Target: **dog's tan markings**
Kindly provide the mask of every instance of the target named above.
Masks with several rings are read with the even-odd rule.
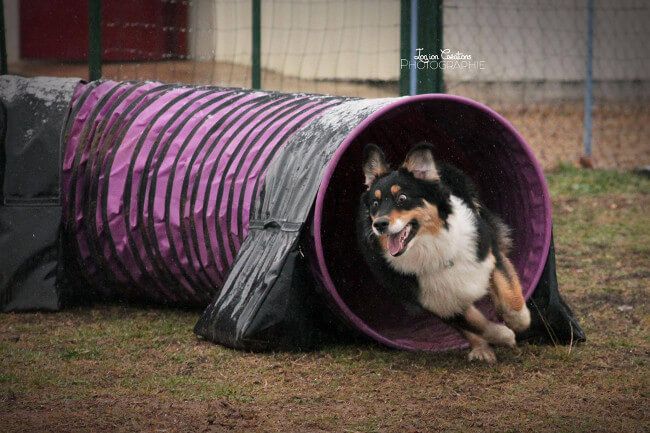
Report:
[[[492,275],[492,287],[495,293],[498,307],[502,311],[510,308],[515,309],[520,309],[522,305],[518,305],[519,308],[515,308],[515,305],[512,305],[515,301],[512,291],[511,285],[509,283],[507,278],[501,270],[495,269]]]
[[[409,219],[416,219],[420,225],[420,229],[427,233],[434,235],[438,233],[443,228],[443,222],[439,215],[437,207],[426,201],[424,201],[424,206],[416,208],[409,212],[413,214],[409,216]]]
[[[378,188],[376,191],[375,189],[374,195],[376,199],[381,199],[381,192]]]
[[[520,282],[518,278],[515,270],[510,261],[504,256],[501,257],[505,270],[495,269],[492,275],[492,287],[498,300],[499,307],[504,311],[511,310],[520,311],[523,307],[525,303]]]
[[[501,254],[501,261],[503,264],[503,269],[495,269],[492,274],[490,285],[490,294],[499,314],[501,315],[507,326],[516,331],[522,331],[528,328],[530,324],[530,312],[526,306],[520,282],[517,273],[509,259],[505,255]]]
[[[433,235],[437,234],[442,228],[444,224],[442,220],[439,215],[438,209],[436,206],[429,203],[425,201],[425,205],[422,212],[423,214],[423,220],[422,225],[423,229]]]
[[[389,215],[390,223],[393,224],[397,219],[401,219],[405,221],[409,222],[415,219],[420,224],[420,230],[433,235],[437,234],[443,226],[443,222],[438,213],[437,207],[425,201],[423,206],[417,207],[413,209],[404,211],[392,211]]]
[[[396,185],[392,185],[390,190],[393,195],[396,196],[401,191],[401,187],[399,185],[395,184]]]

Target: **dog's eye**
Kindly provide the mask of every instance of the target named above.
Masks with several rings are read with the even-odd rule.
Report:
[[[376,209],[379,205],[379,203],[376,199],[374,202],[373,200],[372,207],[374,209]]]
[[[398,196],[397,203],[401,203],[400,204],[406,201],[407,199],[406,195],[402,194]]]

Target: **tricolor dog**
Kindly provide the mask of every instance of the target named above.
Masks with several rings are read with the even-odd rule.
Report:
[[[474,186],[468,177],[458,169],[450,165],[434,161],[432,145],[420,142],[411,149],[402,165],[396,170],[391,170],[381,149],[371,143],[364,148],[363,169],[367,191],[362,194],[357,222],[357,233],[362,252],[376,278],[392,292],[411,299],[459,330],[471,344],[469,359],[496,362],[496,357],[491,345],[515,347],[515,333],[527,329],[530,324],[530,314],[525,302],[517,273],[507,256],[511,245],[508,228],[501,220],[482,205]],[[505,325],[489,321],[473,304],[488,293]]]

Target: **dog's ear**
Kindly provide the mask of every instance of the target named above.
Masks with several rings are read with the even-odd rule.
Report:
[[[381,149],[375,144],[369,143],[364,147],[363,154],[363,169],[365,177],[365,185],[369,188],[376,178],[388,172],[390,168],[385,159],[385,156]]]
[[[402,166],[404,168],[413,174],[416,178],[433,181],[439,180],[439,175],[433,156],[433,147],[430,143],[423,142],[413,146],[407,155]]]

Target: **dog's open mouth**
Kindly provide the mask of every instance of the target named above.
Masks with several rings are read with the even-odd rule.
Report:
[[[388,235],[388,240],[387,244],[389,253],[393,256],[398,256],[402,254],[406,249],[409,243],[414,236],[416,231],[411,223],[409,223],[399,232],[395,234]]]

